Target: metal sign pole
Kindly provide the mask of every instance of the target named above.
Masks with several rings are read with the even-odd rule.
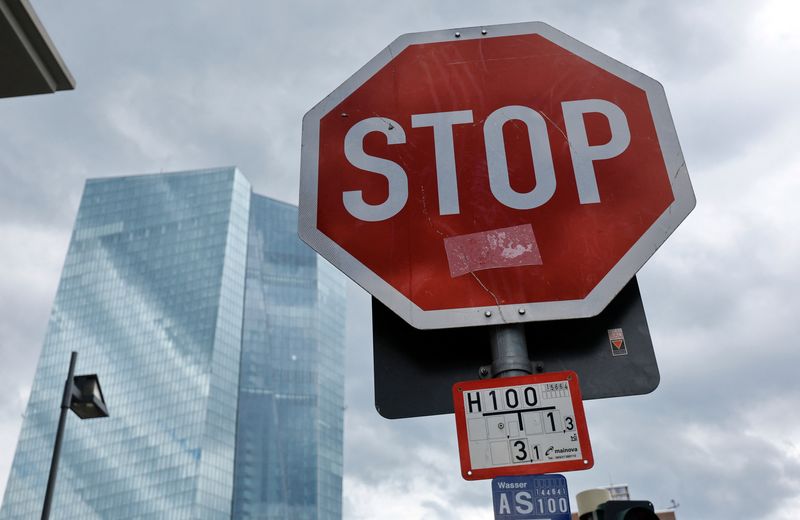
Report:
[[[532,374],[532,365],[528,355],[524,325],[520,323],[492,326],[489,331],[492,357],[491,377],[495,378],[528,375]]]
[[[71,354],[69,370],[62,397],[61,408],[51,463],[41,518],[43,520],[49,519],[56,480],[67,413],[70,407],[72,399],[74,374],[77,356],[77,352],[73,351]]]

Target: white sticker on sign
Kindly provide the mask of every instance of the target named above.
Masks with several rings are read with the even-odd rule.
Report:
[[[471,465],[472,469],[485,469],[512,464],[532,464],[583,459],[569,385],[566,380],[542,383],[470,390],[464,392],[463,402],[466,420],[468,425],[467,432]]]

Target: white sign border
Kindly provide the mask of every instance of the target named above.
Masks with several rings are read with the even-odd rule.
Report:
[[[601,312],[695,207],[695,197],[662,85],[655,80],[582,43],[542,22],[520,23],[404,34],[399,37],[309,111],[303,118],[302,133],[298,231],[301,239],[353,280],[414,327],[421,329],[446,328],[591,317]],[[320,120],[410,45],[527,34],[537,34],[645,91],[674,195],[674,201],[584,299],[429,311],[423,310],[336,243],[317,229],[318,173]]]

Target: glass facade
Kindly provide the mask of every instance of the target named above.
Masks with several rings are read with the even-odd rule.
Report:
[[[344,278],[297,238],[297,207],[254,195],[251,204],[239,402],[233,518],[268,520],[332,520],[341,518],[343,388]]]
[[[271,361],[260,351],[278,353],[280,349],[265,341],[278,341],[298,362],[323,363],[319,342],[326,342],[325,352],[341,367],[343,304],[325,312],[320,303],[344,298],[341,277],[327,272],[296,238],[296,208],[252,195],[248,181],[235,168],[87,180],[47,330],[0,515],[0,519],[28,519],[40,516],[70,351],[79,351],[76,374],[98,373],[111,417],[83,422],[70,413],[67,422],[51,519],[231,519],[235,503],[243,507],[240,518],[274,518],[266,513],[277,502],[296,504],[306,518],[334,518],[326,513],[341,510],[341,368],[330,372],[312,363],[294,371],[280,359],[263,370],[286,384],[279,392],[292,397],[258,408],[246,397],[262,383],[248,385],[240,367],[250,367],[250,357]],[[282,449],[276,440],[310,418],[313,432],[301,438],[304,466],[291,469],[292,480],[302,471],[313,476],[316,492],[298,498],[295,486],[280,487],[272,502],[251,510],[242,491],[234,491],[234,479],[249,489],[275,489],[268,473],[248,472],[262,463],[243,454],[239,445],[252,421],[271,422],[276,439],[261,434],[259,450]],[[258,314],[250,296],[260,293],[268,300],[269,313]],[[275,265],[259,266],[252,237],[260,238],[264,260]],[[332,377],[331,396],[312,395],[312,390],[327,390],[325,380]],[[272,221],[269,207],[280,208]]]

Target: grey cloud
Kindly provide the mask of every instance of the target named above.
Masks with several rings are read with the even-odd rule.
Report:
[[[787,457],[785,452],[763,438],[747,434],[741,414],[731,414],[727,420],[721,422],[705,408],[697,406],[689,399],[685,399],[686,409],[679,413],[658,406],[666,399],[650,399],[647,407],[639,407],[638,413],[615,413],[605,406],[602,414],[592,413],[594,446],[604,455],[595,471],[604,471],[618,481],[629,482],[636,497],[652,499],[657,504],[666,504],[675,497],[694,518],[774,518],[783,506],[782,500],[795,496],[800,488],[797,478],[798,462]],[[654,440],[660,445],[657,452],[653,451]],[[759,493],[750,493],[744,490],[759,488]]]

